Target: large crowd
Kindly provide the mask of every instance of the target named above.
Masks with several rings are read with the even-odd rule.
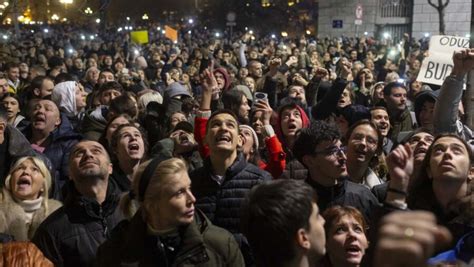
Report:
[[[181,32],[178,41],[169,40],[162,32],[150,27],[148,44],[133,43],[128,31],[111,29],[95,34],[73,26],[58,25],[47,28],[28,28],[0,44],[0,183],[2,189],[0,201],[0,258],[14,266],[142,266],[431,266],[471,266],[474,258],[474,176],[473,131],[464,123],[463,88],[465,75],[474,68],[474,50],[466,49],[453,53],[453,70],[441,87],[416,81],[422,63],[427,54],[427,38],[417,40],[406,34],[399,43],[367,36],[334,38],[305,35],[281,38],[254,35],[251,31],[217,35],[206,29]]]

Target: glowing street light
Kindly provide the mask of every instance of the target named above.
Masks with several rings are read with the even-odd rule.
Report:
[[[50,30],[46,28],[42,31],[44,31],[44,33],[48,33],[49,31]]]
[[[194,22],[194,21],[191,17],[188,21],[189,24],[193,24]]]
[[[306,34],[309,35],[311,35],[311,31],[310,30],[306,30]]]
[[[287,37],[288,35],[288,33],[286,32],[281,32],[281,36],[283,37]]]
[[[98,24],[100,24],[101,21],[100,18],[98,18],[94,21]]]
[[[51,17],[51,19],[55,21],[59,20],[59,16],[57,14],[53,14]]]
[[[93,14],[93,12],[91,8],[89,7],[88,7],[84,10],[84,14],[85,13],[89,15]]]
[[[276,37],[275,33],[274,35],[273,33],[271,36],[272,39],[275,39]]]
[[[9,2],[8,1],[4,1],[3,4],[6,8],[9,4]]]
[[[148,20],[149,18],[149,17],[146,13],[142,16],[142,20]]]
[[[126,20],[129,21],[130,21],[130,17],[126,17]]]
[[[59,0],[60,3],[65,4],[72,4],[73,2],[73,0]]]

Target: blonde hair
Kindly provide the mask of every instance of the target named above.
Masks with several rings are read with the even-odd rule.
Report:
[[[43,190],[40,195],[43,197],[43,206],[45,207],[45,211],[48,212],[48,208],[47,201],[49,198],[49,191],[51,187],[52,183],[52,178],[50,172],[42,159],[38,157],[34,156],[26,156],[18,159],[11,168],[5,180],[5,191],[9,193],[12,198],[14,198],[13,194],[11,191],[11,179],[12,175],[20,166],[24,162],[28,160],[32,161],[35,166],[39,169],[44,179]]]
[[[177,158],[172,158],[160,162],[153,172],[152,177],[149,178],[149,181],[144,193],[143,202],[139,202],[140,186],[143,174],[152,160],[149,160],[141,164],[133,176],[131,193],[124,194],[120,202],[120,207],[123,213],[126,217],[130,218],[133,216],[140,206],[144,207],[143,214],[146,220],[146,209],[147,204],[152,203],[161,196],[161,187],[166,178],[182,171],[187,171],[187,165],[184,160]]]

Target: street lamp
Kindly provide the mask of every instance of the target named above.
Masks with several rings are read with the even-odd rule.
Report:
[[[84,10],[84,14],[85,13],[89,15],[93,14],[93,12],[91,8],[89,7],[88,7]]]
[[[147,14],[146,13],[142,16],[142,20],[148,20],[149,18]]]

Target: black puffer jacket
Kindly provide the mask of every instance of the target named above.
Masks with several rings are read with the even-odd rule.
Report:
[[[365,217],[366,221],[370,222],[372,217],[371,214],[374,209],[380,205],[377,199],[367,187],[348,181],[348,179],[344,179],[337,184],[331,187],[325,187],[308,177],[306,181],[316,191],[318,198],[318,206],[321,212],[332,206],[338,205],[345,206],[352,206],[358,209]]]
[[[204,166],[193,171],[190,175],[192,181],[193,193],[196,198],[196,207],[203,211],[213,224],[226,229],[233,233],[240,232],[239,224],[240,220],[240,211],[241,205],[246,195],[252,187],[266,180],[271,180],[272,176],[268,173],[260,169],[256,166],[245,161],[243,154],[239,153],[237,158],[227,171],[223,182],[220,186],[211,176],[213,172],[209,156],[204,162]]]
[[[119,194],[114,187],[112,183],[109,183],[106,199],[102,205],[98,204],[95,200],[80,195],[75,188],[72,182],[66,185],[69,191],[64,206],[53,213],[41,224],[32,240],[43,253],[49,259],[58,267],[65,266],[70,267],[79,266],[83,267],[88,266],[92,266],[96,254],[97,248],[108,238],[109,232],[124,218],[118,208]]]

